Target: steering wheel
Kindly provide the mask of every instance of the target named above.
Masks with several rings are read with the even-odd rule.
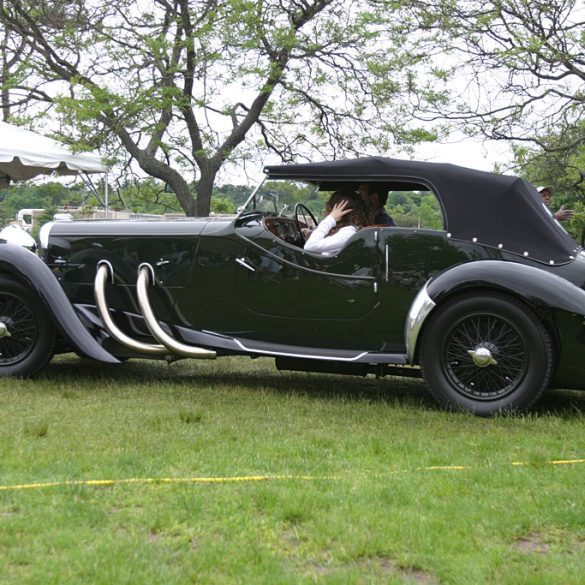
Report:
[[[308,228],[312,230],[316,227],[318,223],[312,211],[304,204],[299,202],[294,206],[294,219],[297,230],[305,242],[307,238],[303,232],[303,228]]]

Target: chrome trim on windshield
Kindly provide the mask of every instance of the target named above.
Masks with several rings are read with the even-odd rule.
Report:
[[[109,278],[113,283],[113,277],[114,273],[112,265],[107,261],[103,260],[98,263],[94,287],[94,294],[98,313],[106,329],[113,339],[124,346],[141,353],[152,355],[166,355],[170,352],[163,345],[146,344],[133,339],[119,329],[112,319],[107,305],[107,301],[105,293],[105,285]]]
[[[253,191],[249,197],[244,204],[238,211],[236,219],[240,217],[243,212],[246,211],[250,202],[255,199],[256,195],[261,188],[268,179],[268,177],[264,177],[262,181],[260,183]]]
[[[405,334],[406,350],[408,363],[412,364],[414,360],[414,355],[416,347],[416,343],[423,324],[429,314],[437,304],[430,298],[427,292],[428,281],[419,292],[410,307],[405,325]]]
[[[139,266],[138,277],[136,286],[137,290],[137,295],[142,314],[149,329],[154,337],[167,348],[171,352],[185,357],[201,359],[213,359],[217,357],[216,352],[202,348],[186,345],[176,340],[165,332],[160,325],[151,307],[148,295],[148,285],[150,279],[154,284],[154,272],[152,267],[148,264],[144,263]]]

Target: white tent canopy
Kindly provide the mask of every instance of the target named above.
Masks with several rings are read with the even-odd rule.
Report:
[[[19,180],[28,179],[41,174],[50,174],[54,172],[61,174],[96,173],[106,173],[107,169],[98,155],[91,153],[73,153],[63,145],[53,140],[22,128],[0,121],[0,187],[8,185],[11,180]]]

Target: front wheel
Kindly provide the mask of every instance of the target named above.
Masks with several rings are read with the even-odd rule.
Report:
[[[0,376],[30,377],[37,373],[46,365],[53,355],[55,339],[55,330],[52,320],[37,295],[24,286],[19,280],[7,275],[0,275]]]
[[[551,337],[536,315],[513,297],[497,294],[484,293],[459,297],[447,302],[430,320],[421,343],[421,365],[431,393],[440,404],[449,409],[467,410],[481,416],[489,416],[499,412],[525,411],[533,405],[549,385],[553,372],[553,351]]]

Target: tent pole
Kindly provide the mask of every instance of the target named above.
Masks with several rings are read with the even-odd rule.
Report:
[[[108,178],[108,171],[107,173],[106,171],[104,180],[105,180],[104,194],[105,204],[105,219],[108,219],[108,206],[109,200],[108,202],[109,196],[108,187],[109,183]]]

